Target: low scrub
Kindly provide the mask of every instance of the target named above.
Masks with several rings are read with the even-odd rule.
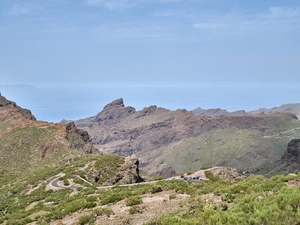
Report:
[[[137,205],[142,203],[142,199],[141,196],[132,196],[125,199],[126,206],[132,206]]]

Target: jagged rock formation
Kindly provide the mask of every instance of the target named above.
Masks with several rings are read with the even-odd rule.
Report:
[[[125,162],[122,166],[119,172],[116,176],[116,177],[112,179],[112,184],[118,183],[119,182],[127,184],[136,183],[138,183],[142,181],[142,178],[140,177],[139,170],[139,162],[138,158],[134,155],[130,155],[132,156],[128,156],[125,158]]]
[[[70,141],[71,146],[69,147],[77,149],[82,149],[87,153],[92,154],[99,153],[101,152],[90,143],[90,137],[87,131],[84,131],[76,127],[74,122],[71,122],[66,125],[66,139]]]

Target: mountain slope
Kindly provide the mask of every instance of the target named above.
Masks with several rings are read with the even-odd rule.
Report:
[[[254,170],[271,162],[279,160],[285,150],[286,145],[291,139],[299,136],[300,121],[292,113],[279,113],[267,115],[225,116],[217,118],[194,115],[185,110],[172,111],[154,106],[147,107],[140,111],[136,111],[133,107],[125,107],[123,99],[118,99],[107,105],[95,116],[85,119],[74,121],[78,127],[89,132],[92,138],[92,142],[100,151],[127,156],[135,153],[142,163],[141,167],[151,173],[164,175],[166,171],[170,174],[186,172],[190,170],[194,170],[207,165],[218,165],[231,166],[241,170]]]
[[[0,180],[5,180],[9,177],[30,176],[41,168],[48,167],[56,171],[57,168],[61,168],[61,172],[68,174],[68,176],[73,176],[72,172],[64,172],[70,163],[74,168],[70,171],[74,172],[75,165],[75,161],[81,165],[86,167],[85,171],[77,171],[75,174],[82,176],[91,182],[99,181],[115,183],[119,181],[124,182],[131,182],[132,179],[125,174],[129,172],[135,177],[136,181],[140,180],[138,171],[129,171],[138,165],[138,160],[133,158],[128,163],[123,157],[106,155],[106,156],[96,148],[90,142],[90,137],[87,132],[77,128],[73,122],[66,124],[54,124],[36,120],[29,110],[21,108],[15,103],[8,100],[4,97],[0,96],[0,168],[1,175]],[[107,166],[115,169],[109,169],[105,170]],[[106,160],[104,164],[100,161]],[[116,163],[118,161],[123,163]],[[53,175],[50,171],[49,174]]]

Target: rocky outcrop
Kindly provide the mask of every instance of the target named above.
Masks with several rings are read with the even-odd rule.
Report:
[[[90,143],[90,137],[87,131],[82,130],[77,128],[74,122],[71,122],[66,125],[66,133],[65,137],[70,143],[70,147],[78,150],[82,150],[86,153],[90,154],[94,154],[98,153],[102,154],[101,152]]]
[[[68,138],[69,135],[74,134],[78,134],[83,142],[85,143],[89,143],[90,141],[90,137],[87,131],[82,130],[77,128],[74,122],[71,122],[66,125],[66,137]]]
[[[239,173],[237,169],[229,167],[215,167],[206,171],[210,171],[214,176],[218,177],[222,180],[225,180],[231,182],[229,183],[234,183],[239,181],[245,179],[245,176]]]
[[[264,174],[265,176],[269,177],[273,176],[277,174],[284,174],[286,175],[292,173],[298,173],[300,170],[300,139],[292,139],[288,144],[285,152],[281,158],[281,159],[277,161],[259,169],[259,172]]]
[[[130,107],[125,107],[124,104],[122,97],[106,105],[101,112],[97,114],[94,121],[98,123],[98,124],[107,125],[111,125],[115,124],[119,122],[123,119],[132,114],[135,113],[135,108],[128,106]]]
[[[0,111],[3,111],[0,113],[1,117],[0,119],[4,120],[5,119],[13,114],[14,114],[15,119],[26,120],[31,120],[36,121],[36,119],[32,114],[30,110],[22,108],[15,103],[15,102],[7,100],[5,97],[0,94]],[[7,111],[7,115],[5,114],[5,110]]]
[[[125,162],[122,166],[119,172],[116,176],[116,177],[112,179],[112,183],[115,184],[119,182],[126,184],[137,183],[143,181],[139,173],[139,162],[138,158],[134,155],[130,155],[132,156],[128,156],[125,158]]]
[[[282,160],[286,162],[287,163],[296,163],[298,166],[300,170],[300,139],[292,139],[288,144],[287,149],[285,153],[282,157]]]

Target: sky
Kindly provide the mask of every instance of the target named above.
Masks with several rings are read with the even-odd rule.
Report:
[[[249,111],[264,107],[268,108],[287,103],[300,103],[300,0],[126,0],[0,0],[0,90],[2,95],[15,102],[22,107],[30,109],[37,119],[55,122],[65,119],[79,119],[95,115],[102,110],[105,105],[117,98],[123,98],[126,105],[134,106],[137,110],[153,105],[170,109],[220,108],[232,111],[243,109]]]

